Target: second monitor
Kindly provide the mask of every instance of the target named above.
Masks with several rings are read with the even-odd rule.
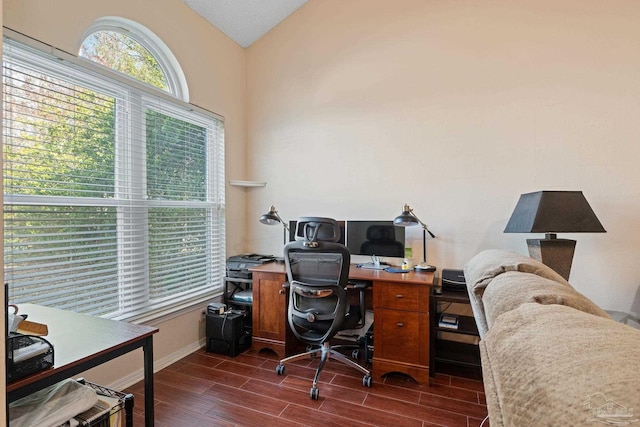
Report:
[[[347,221],[346,228],[347,234],[346,245],[352,255],[375,255],[381,257],[399,257],[401,258],[405,256],[405,231],[403,227],[394,226],[393,221]]]

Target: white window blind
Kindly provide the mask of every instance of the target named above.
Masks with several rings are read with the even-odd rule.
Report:
[[[224,176],[224,126],[219,117],[135,83],[70,58],[61,58],[5,37],[3,62],[4,250],[5,278],[9,284],[9,300],[13,303],[29,302],[113,318],[130,318],[168,309],[208,297],[220,290],[225,272]]]

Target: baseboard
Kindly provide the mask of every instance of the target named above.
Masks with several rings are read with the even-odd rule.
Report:
[[[197,351],[206,346],[206,339],[203,338],[196,342],[160,359],[154,361],[154,373],[174,363],[196,351]],[[140,368],[132,373],[114,382],[107,386],[108,387],[115,390],[124,390],[144,379],[144,369]]]

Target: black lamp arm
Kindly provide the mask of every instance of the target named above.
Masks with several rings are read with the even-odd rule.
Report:
[[[418,222],[427,233],[433,238],[437,237],[429,230],[427,225],[417,217],[418,216],[414,213],[412,208],[409,208],[409,212]]]

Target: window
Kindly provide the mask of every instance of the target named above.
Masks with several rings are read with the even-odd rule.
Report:
[[[103,17],[96,20],[85,32],[82,38],[83,42],[80,49],[79,56],[138,80],[171,93],[177,98],[188,102],[189,94],[186,79],[177,60],[173,54],[157,36],[139,23],[120,17]]]
[[[224,185],[224,130],[221,118],[167,94],[55,50],[53,55],[22,41],[20,36],[10,33],[12,38],[5,38],[3,64],[4,215],[5,277],[9,284],[9,300],[16,303],[29,302],[118,319],[141,317],[209,298],[221,290],[225,264]]]
[[[97,31],[90,34],[84,41],[80,49],[79,55],[92,61],[135,78],[163,90],[169,90],[166,76],[156,58],[142,45],[127,35],[114,31]]]

